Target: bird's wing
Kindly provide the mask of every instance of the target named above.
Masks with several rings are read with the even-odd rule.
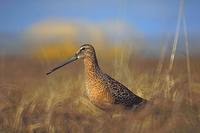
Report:
[[[126,87],[122,84],[112,78],[108,75],[106,76],[107,78],[107,83],[106,83],[109,88],[110,91],[112,96],[113,96],[114,100],[115,103],[118,104],[122,104],[126,106],[131,106],[136,105],[142,102],[143,100],[142,98],[136,95]]]

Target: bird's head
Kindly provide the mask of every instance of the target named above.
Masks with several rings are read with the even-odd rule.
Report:
[[[88,57],[92,57],[95,56],[95,51],[93,46],[89,44],[85,44],[83,45],[82,45],[76,53],[75,55],[76,55],[78,59],[83,59]]]
[[[83,59],[89,57],[89,58],[91,57],[95,57],[95,51],[93,46],[89,44],[85,44],[81,46],[75,54],[64,63],[52,69],[47,73],[46,74],[48,75],[55,71],[56,70],[66,65],[79,59]]]

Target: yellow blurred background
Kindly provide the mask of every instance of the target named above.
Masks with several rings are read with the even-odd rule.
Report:
[[[64,59],[74,54],[80,45],[87,43],[94,45],[94,46],[100,54],[100,56],[104,56],[104,58],[109,59],[114,57],[119,56],[127,50],[127,49],[132,48],[137,44],[137,50],[143,45],[134,37],[130,38],[131,30],[128,24],[119,21],[113,22],[109,22],[101,24],[92,24],[88,22],[69,22],[60,20],[46,20],[48,21],[43,21],[35,24],[29,27],[23,34],[26,41],[26,45],[29,45],[28,51],[33,55],[31,56],[41,59],[53,60],[60,59]]]

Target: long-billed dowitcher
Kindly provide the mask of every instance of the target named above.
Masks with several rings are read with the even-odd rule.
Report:
[[[98,64],[94,47],[89,44],[85,44],[80,47],[80,48],[75,54],[74,56],[73,56],[63,64],[50,70],[47,74],[48,75],[67,64],[79,59],[83,59],[85,68],[86,80],[86,91],[89,99],[92,103],[100,108],[107,109],[105,108],[110,108],[111,106],[116,104],[121,105],[125,107],[136,107],[141,104],[146,102],[146,100],[136,95],[121,83],[115,80],[101,70]]]

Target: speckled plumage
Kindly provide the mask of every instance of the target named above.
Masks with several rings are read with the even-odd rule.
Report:
[[[136,95],[132,92],[126,87],[122,84],[112,78],[108,75],[103,72],[100,68],[97,60],[95,50],[93,46],[88,44],[83,44],[80,48],[75,54],[75,55],[66,62],[65,63],[54,68],[47,73],[47,75],[51,74],[51,73],[67,64],[79,59],[83,59],[84,63],[86,79],[85,85],[86,83],[86,89],[87,95],[89,99],[92,103],[100,108],[104,109],[111,108],[115,105],[121,105],[125,107],[137,107],[142,104],[146,102],[146,100]]]
[[[84,60],[85,71],[86,75],[86,86],[87,94],[91,102],[101,108],[108,108],[114,104],[117,104],[122,105],[126,107],[131,107],[139,105],[141,103],[145,102],[146,100],[136,95],[132,92],[126,87],[122,84],[112,78],[108,75],[104,73],[103,73],[98,64],[94,48],[93,49],[92,45],[87,44],[80,47],[86,47],[86,46],[90,49],[92,53],[89,54],[89,56],[85,56],[83,60]]]

